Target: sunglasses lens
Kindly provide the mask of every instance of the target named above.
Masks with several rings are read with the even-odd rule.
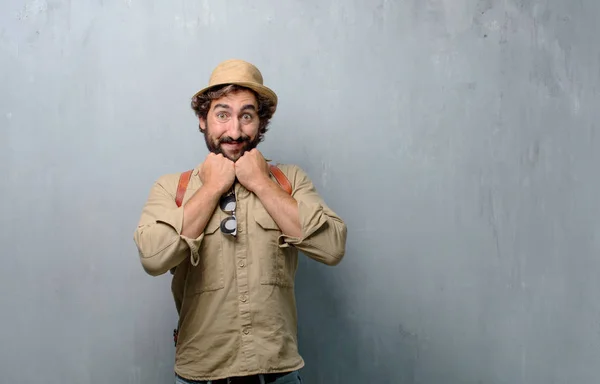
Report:
[[[236,206],[236,202],[234,201],[226,203],[223,209],[226,212],[231,212],[235,211]]]
[[[236,220],[232,219],[230,219],[224,222],[224,228],[229,231],[233,231],[236,227]]]
[[[233,217],[228,217],[222,221],[220,226],[221,230],[223,233],[235,235],[237,232],[237,220]]]
[[[236,203],[235,196],[231,195],[230,196],[224,197],[220,202],[220,208],[225,212],[231,212],[235,211],[236,207]]]

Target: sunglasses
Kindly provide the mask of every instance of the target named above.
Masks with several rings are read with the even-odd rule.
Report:
[[[225,234],[236,236],[237,232],[237,220],[235,215],[236,205],[236,201],[235,194],[232,190],[230,193],[223,196],[220,199],[219,205],[221,210],[226,213],[231,215],[223,220],[220,225],[221,231]]]

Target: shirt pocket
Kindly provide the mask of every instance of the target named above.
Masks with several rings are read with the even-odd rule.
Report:
[[[253,253],[258,255],[260,270],[260,283],[264,285],[273,285],[283,287],[293,287],[297,262],[297,253],[290,252],[290,248],[284,248],[279,247],[278,240],[282,233],[279,227],[268,213],[264,210],[258,210],[254,212],[254,217],[256,224],[256,239],[252,239],[253,248],[257,251]]]
[[[224,288],[224,269],[222,257],[222,235],[219,229],[220,225],[220,219],[218,214],[213,214],[206,226],[204,232],[204,237],[200,245],[198,253],[199,261],[196,266],[190,264],[187,278],[186,291],[186,297],[203,292],[219,290]]]

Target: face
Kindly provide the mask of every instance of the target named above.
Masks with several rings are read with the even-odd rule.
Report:
[[[218,99],[212,100],[210,109],[209,109],[206,120],[200,118],[200,125],[204,130],[204,134],[207,147],[213,153],[220,153],[234,162],[238,160],[245,152],[254,148],[258,145],[259,139],[258,133],[259,129],[258,104],[255,96],[251,91],[243,90],[228,94]]]

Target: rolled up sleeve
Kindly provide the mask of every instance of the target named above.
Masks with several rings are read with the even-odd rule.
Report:
[[[294,237],[283,234],[279,238],[279,247],[286,247],[293,246],[315,260],[330,266],[337,265],[344,258],[347,233],[347,227],[343,220],[327,206],[316,190],[315,186],[303,170],[297,167],[293,175],[294,190],[292,195],[297,201],[302,232],[302,237]]]
[[[165,178],[161,178],[152,186],[148,199],[144,205],[138,226],[134,233],[134,241],[137,247],[143,268],[149,274],[155,276],[161,275],[180,264],[186,257],[190,257],[192,265],[197,265],[199,260],[198,250],[204,236],[203,234],[193,240],[181,234],[183,223],[183,207],[177,207],[174,195],[168,191],[169,183]],[[169,189],[175,189],[174,185]]]

